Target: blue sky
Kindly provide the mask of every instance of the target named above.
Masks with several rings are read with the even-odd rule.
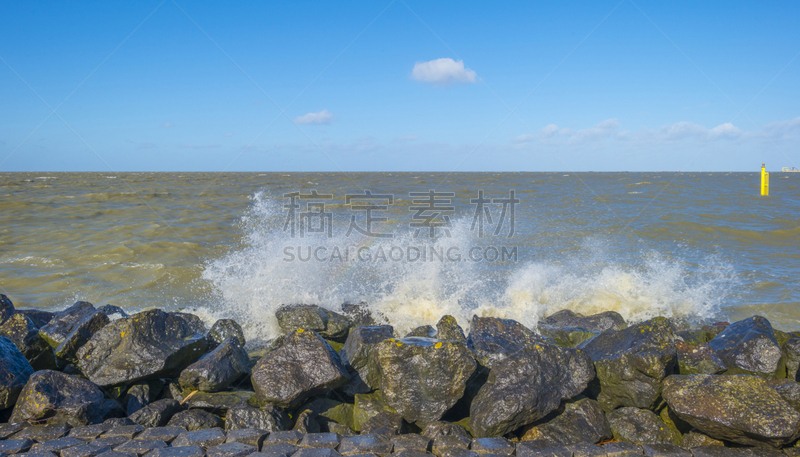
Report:
[[[659,2],[640,0],[581,2],[424,2],[415,0],[374,2],[238,2],[231,4],[177,0],[133,2],[2,2],[0,27],[0,171],[124,171],[128,170],[243,171],[354,171],[401,170],[476,171],[757,170],[762,161],[772,170],[800,164],[800,2]]]

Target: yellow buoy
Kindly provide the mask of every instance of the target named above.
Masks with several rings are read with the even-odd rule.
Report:
[[[762,163],[761,174],[761,196],[769,196],[769,173],[765,171],[765,165],[766,164]]]

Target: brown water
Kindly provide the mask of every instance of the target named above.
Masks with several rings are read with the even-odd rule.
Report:
[[[312,302],[334,307],[346,301],[365,301],[401,329],[432,322],[443,314],[453,314],[465,325],[473,313],[513,317],[531,326],[541,316],[566,307],[586,313],[614,308],[632,321],[658,315],[704,319],[737,319],[757,313],[768,317],[777,328],[798,330],[800,314],[800,174],[772,173],[771,197],[758,196],[758,173],[154,173],[2,173],[0,179],[0,290],[19,307],[62,308],[79,299],[136,310],[150,307],[189,308],[209,319],[231,315],[244,323],[252,339],[268,338],[277,331],[272,313],[281,303]],[[284,230],[288,214],[284,194],[296,191],[307,194],[314,189],[333,198],[320,201],[330,216],[331,235],[307,232],[303,239]],[[435,223],[450,215],[450,238],[440,226],[433,242],[426,227],[416,238],[410,192],[430,191],[451,192],[452,211],[440,211]],[[366,190],[394,197],[372,228],[394,238],[376,238],[348,232],[351,215],[363,229],[365,213],[346,203],[345,196]],[[514,237],[508,238],[509,213],[498,236],[489,227],[499,222],[502,203],[488,205],[492,220],[482,238],[471,228],[479,189],[489,198],[508,198],[510,189],[520,201],[515,207]],[[426,260],[413,259],[414,249],[452,252],[449,260],[429,251]],[[492,259],[502,249],[516,253],[516,258]],[[303,262],[308,247],[322,255]]]

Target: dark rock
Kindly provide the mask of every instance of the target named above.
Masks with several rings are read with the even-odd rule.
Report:
[[[68,424],[50,424],[46,425],[28,427],[13,436],[16,439],[21,439],[28,438],[38,443],[42,443],[58,439],[67,435],[72,427]]]
[[[182,427],[190,432],[208,429],[221,428],[224,424],[222,419],[218,416],[202,410],[189,410],[176,413],[169,421],[166,425],[171,426]],[[184,445],[193,445],[191,444],[181,444]]]
[[[16,423],[0,423],[0,440],[6,439],[10,437],[16,433],[29,426],[29,424],[22,422]]]
[[[113,418],[106,419],[103,423],[104,426],[106,426],[106,430],[110,430],[115,428],[127,426],[132,425],[137,425],[133,421],[126,417],[111,417]]]
[[[441,457],[450,450],[455,448],[468,449],[471,439],[456,435],[444,435],[442,436],[438,436],[432,440],[431,451],[436,457]]]
[[[604,332],[581,346],[594,363],[598,378],[597,399],[605,411],[610,411],[620,406],[634,406],[640,408],[653,408],[659,398],[662,380],[674,370],[676,358],[673,332],[667,319],[660,317],[614,332]]]
[[[239,442],[255,447],[256,449],[260,449],[262,444],[268,433],[267,431],[253,428],[247,428],[249,429],[229,430],[226,433],[226,443]]]
[[[94,440],[104,433],[106,431],[110,429],[110,424],[103,422],[103,423],[77,427],[71,429],[68,436],[80,439],[84,441]]]
[[[139,455],[143,455],[155,449],[160,449],[168,447],[167,443],[161,440],[149,439],[139,439],[135,440],[131,440],[115,448],[115,451],[122,452],[131,452]]]
[[[36,309],[17,309],[15,314],[20,314],[24,315],[30,319],[38,329],[50,322],[55,315],[55,313],[40,310]]]
[[[33,446],[34,442],[29,439],[12,439],[10,440],[0,441],[0,453],[12,454],[16,454],[26,452]]]
[[[684,435],[681,447],[685,449],[690,449],[701,446],[714,445],[724,446],[724,443],[720,440],[714,439],[702,433],[696,429],[693,429]]]
[[[107,325],[110,321],[107,315],[94,307],[90,302],[80,301],[65,310],[57,313],[49,323],[39,329],[41,336],[54,348],[56,356],[72,363],[76,363],[76,352],[98,331]]]
[[[638,444],[631,443],[625,442],[612,442],[610,443],[606,443],[604,446],[607,456],[612,457],[620,457],[634,455],[639,455],[643,453],[642,446]]]
[[[290,419],[282,409],[271,404],[267,404],[260,408],[256,408],[247,404],[243,404],[227,411],[225,426],[227,430],[236,430],[253,428],[270,432],[276,432],[288,429],[290,425]]]
[[[200,430],[190,431],[181,434],[173,441],[172,446],[174,447],[187,446],[200,446],[207,449],[211,447],[220,445],[224,443],[226,438],[225,434],[221,428],[209,428]]]
[[[645,410],[633,407],[623,407],[608,413],[607,418],[614,436],[614,440],[643,444],[680,444],[682,438],[680,434],[673,431],[662,422],[656,414],[649,410]]]
[[[613,438],[612,430],[600,405],[594,400],[584,398],[577,401],[566,403],[561,413],[554,417],[534,425],[527,430],[522,438],[524,440],[547,440],[562,445],[568,445],[582,443],[595,443]]]
[[[326,393],[345,384],[348,380],[346,370],[338,356],[327,342],[314,332],[300,329],[281,338],[278,347],[264,356],[252,371],[251,381],[259,401],[266,402],[289,408],[297,407],[308,398]]]
[[[599,332],[596,332],[573,327],[559,327],[539,324],[538,329],[539,333],[544,336],[551,339],[557,345],[565,347],[575,347],[599,334]]]
[[[715,351],[706,344],[689,345],[681,341],[676,341],[675,344],[679,369],[679,373],[683,375],[696,374],[719,374],[724,372],[728,368],[717,355]]]
[[[421,338],[436,338],[437,330],[433,327],[429,325],[425,325],[413,329],[404,336],[404,338],[418,337]]]
[[[625,320],[619,313],[612,311],[608,311],[589,316],[584,316],[573,312],[569,310],[562,310],[541,320],[539,324],[555,327],[568,327],[581,329],[600,333],[609,330],[621,330],[627,327]]]
[[[462,437],[470,440],[471,436],[467,430],[461,425],[443,421],[437,421],[427,424],[421,433],[424,436],[432,440],[440,436],[448,436],[453,435]]]
[[[79,365],[82,372],[98,385],[107,386],[126,383],[131,384],[145,380],[177,376],[183,369],[199,359],[206,351],[208,341],[204,334],[196,333],[193,327],[181,313],[166,313],[157,309],[142,312],[130,317],[117,320],[97,332],[91,340],[78,351]]]
[[[222,414],[226,414],[228,410],[248,403],[255,395],[253,391],[239,390],[229,391],[211,393],[203,392],[198,392],[187,399],[184,405],[191,409],[204,409],[210,412],[216,412]]]
[[[354,414],[355,404],[341,403],[328,409],[319,411],[319,415],[318,420],[329,428],[335,423],[343,425],[350,429],[355,430],[354,419]]]
[[[398,453],[404,451],[409,451],[426,452],[430,449],[431,441],[428,437],[422,435],[412,434],[407,434],[394,437],[391,439],[393,446],[394,453]]]
[[[326,448],[301,448],[291,457],[340,457],[339,453],[332,449]]]
[[[148,428],[138,435],[137,435],[136,439],[158,440],[170,443],[180,434],[187,431],[181,427],[173,427],[159,426],[157,427]]]
[[[0,294],[0,325],[4,323],[8,319],[15,314],[16,310],[11,300],[4,294]]]
[[[28,361],[12,341],[4,336],[0,336],[0,410],[13,406],[17,401],[18,397],[33,373],[33,369]]]
[[[333,422],[328,422],[323,430],[327,430],[328,432],[337,433],[341,436],[352,436],[358,434],[354,430],[347,426],[346,425]]]
[[[408,338],[397,340],[388,339],[380,343],[374,348],[371,360],[370,379],[380,378],[380,389],[386,403],[410,423],[419,422],[423,424],[441,419],[444,413],[454,405],[464,395],[466,384],[475,371],[477,366],[471,352],[464,343],[455,341],[441,341],[425,338]]]
[[[61,457],[93,457],[112,450],[110,446],[103,444],[94,442],[65,449],[61,451]]]
[[[774,377],[780,366],[782,352],[774,335],[772,327],[768,320],[760,316],[753,317],[737,322],[729,326],[709,342],[709,346],[716,351],[718,356],[728,368],[725,374],[752,374],[768,378]]]
[[[129,441],[128,437],[122,436],[104,436],[106,437],[101,437],[91,442],[100,446],[108,446],[112,448],[116,447]]]
[[[788,404],[793,407],[796,411],[800,412],[800,383],[795,382],[794,380],[786,379],[781,379],[782,382],[774,382],[769,383]]]
[[[294,427],[291,429],[298,431],[302,433],[320,433],[321,431],[319,423],[314,420],[316,415],[311,409],[305,409],[296,418]]]
[[[301,448],[335,449],[339,446],[341,438],[335,433],[309,433],[304,435],[298,445]]]
[[[459,325],[455,317],[448,315],[444,315],[439,321],[436,326],[437,334],[437,338],[441,340],[451,340],[455,341],[466,342],[467,339],[463,330]]]
[[[740,456],[744,457],[745,454],[740,451],[740,449],[730,448],[713,445],[709,445],[707,446],[701,446],[692,448],[692,455],[695,457],[729,457]]]
[[[693,457],[691,452],[683,449],[677,445],[671,444],[643,444],[643,450],[646,456],[651,457]]]
[[[207,457],[245,457],[253,453],[258,451],[258,448],[241,442],[231,442],[208,448],[207,453],[206,452]]]
[[[287,444],[297,445],[303,437],[302,433],[295,431],[277,431],[270,433],[265,443],[274,444],[284,443]]]
[[[35,452],[46,451],[60,454],[60,451],[75,446],[85,444],[85,441],[74,437],[62,437],[40,443],[32,445],[31,452]]]
[[[503,438],[497,437],[491,438],[477,438],[472,440],[469,449],[481,454],[504,455],[513,455],[515,451],[515,446]]]
[[[603,446],[596,445],[592,444],[575,444],[566,446],[567,449],[572,452],[574,457],[606,457],[607,455],[605,450]]]
[[[23,388],[12,414],[10,422],[67,423],[73,426],[77,426],[100,423],[107,418],[123,415],[124,411],[115,401],[104,398],[103,394],[97,386],[86,380],[54,371],[44,370],[32,374]]]
[[[121,308],[110,304],[107,304],[99,308],[99,310],[108,316],[110,320],[115,320],[121,318],[126,318],[130,316]]]
[[[359,394],[355,396],[352,412],[352,425],[346,422],[339,422],[351,426],[355,431],[360,432],[363,426],[373,417],[381,412],[397,413],[386,401],[379,390],[369,394]]]
[[[169,313],[177,318],[182,320],[195,334],[207,334],[208,331],[204,323],[201,318],[195,315],[190,313],[178,312]]]
[[[364,434],[391,435],[398,435],[404,433],[405,429],[403,417],[398,414],[387,411],[381,411],[366,421],[361,427],[361,433]]]
[[[249,358],[246,352],[239,344],[237,339],[230,337],[224,341],[215,349],[184,369],[180,375],[179,382],[182,388],[189,390],[198,390],[206,392],[218,392],[225,389],[248,374],[250,370]]]
[[[502,319],[491,317],[483,317],[473,316],[467,341],[469,346],[474,352],[478,363],[485,367],[492,368],[496,363],[517,352],[527,345],[535,343],[545,343],[549,341],[517,322],[509,319]]]
[[[393,445],[389,438],[378,434],[362,434],[362,435],[343,438],[338,450],[343,455],[354,455],[370,453],[384,455],[392,454]]]
[[[674,375],[667,378],[664,383],[663,396],[670,408],[679,418],[712,437],[742,444],[761,446],[766,444],[778,447],[793,441],[800,437],[800,414],[796,411],[760,378],[746,375],[724,376],[696,375],[682,376]]]
[[[213,341],[217,344],[221,344],[229,338],[234,338],[238,343],[240,347],[244,347],[246,342],[244,333],[241,327],[235,320],[229,319],[220,319],[214,323],[208,335],[212,341]]]
[[[128,425],[111,428],[102,435],[101,438],[116,437],[125,437],[128,441],[132,439],[145,430],[145,428],[138,424],[131,424],[133,425]]]
[[[295,444],[285,443],[268,443],[265,441],[261,449],[261,453],[267,455],[271,457],[279,456],[284,455],[282,456],[288,457],[296,453],[299,448]],[[298,438],[297,441],[298,443],[300,438]]]
[[[148,454],[148,457],[205,457],[205,448],[195,445],[193,446],[188,446],[170,447],[161,449],[157,449]]]
[[[342,342],[347,338],[349,330],[353,325],[351,321],[345,317],[339,314],[316,305],[283,305],[276,311],[275,315],[278,321],[280,328],[286,333],[295,331],[299,329],[312,330],[320,335],[324,338]]]
[[[800,381],[800,338],[795,337],[790,339],[783,345],[782,354],[785,363],[786,377],[795,381]]]
[[[579,350],[546,344],[532,344],[510,357],[495,364],[490,373],[487,382],[480,390],[472,403],[470,411],[470,425],[472,433],[477,437],[501,436],[544,417],[559,407],[561,401],[569,399],[583,392],[596,373],[588,356]]]
[[[710,335],[704,330],[700,329],[695,329],[693,330],[683,330],[675,333],[676,337],[676,340],[679,339],[688,345],[699,345],[708,343],[711,339]]]
[[[146,384],[141,384],[135,385],[128,389],[125,397],[126,411],[127,415],[129,416],[138,411],[151,402],[150,385]]]
[[[342,304],[342,314],[352,322],[356,326],[373,326],[377,324],[371,313],[368,304],[365,302],[361,302],[357,304],[346,303]]]
[[[342,362],[351,372],[352,376],[362,383],[367,383],[372,349],[379,343],[385,340],[393,337],[393,329],[391,325],[378,326],[355,327],[350,333],[343,347],[339,353],[340,358]],[[366,388],[366,391],[357,391],[352,394],[369,392],[370,388]],[[377,380],[372,381],[377,385]]]
[[[51,369],[56,369],[55,355],[52,348],[41,336],[33,321],[25,315],[19,313],[10,317],[4,324],[0,325],[0,335],[9,338],[30,363],[34,370]]]
[[[161,427],[166,425],[174,415],[183,409],[177,400],[170,399],[162,399],[149,404],[134,413],[130,415],[130,419],[137,424],[147,427]]]

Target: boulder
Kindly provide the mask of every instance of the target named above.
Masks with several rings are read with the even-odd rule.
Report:
[[[538,329],[539,333],[544,336],[551,339],[557,345],[565,347],[575,347],[599,334],[598,332],[572,327],[559,327],[539,324]]]
[[[464,394],[467,382],[478,367],[471,352],[463,342],[453,341],[442,341],[426,338],[406,338],[397,340],[389,339],[377,344],[373,351],[371,363],[373,363],[369,376],[372,380],[379,378],[380,389],[386,402],[390,406],[408,422],[424,424],[441,419],[444,413],[453,406]]]
[[[671,430],[653,411],[630,407],[623,407],[608,413],[607,418],[615,440],[641,444],[672,444],[677,445],[681,444],[682,437],[677,431]]]
[[[581,329],[599,333],[609,330],[621,330],[627,327],[625,320],[619,313],[612,311],[608,311],[593,315],[585,316],[575,313],[570,310],[565,309],[557,312],[541,320],[538,324],[552,327],[571,328]]]
[[[206,351],[208,343],[205,333],[196,332],[197,328],[180,313],[167,313],[156,308],[136,314],[130,317],[117,320],[100,330],[78,352],[78,365],[82,372],[93,382],[101,386],[109,386],[119,384],[132,384],[146,380],[178,376],[182,370],[199,359]]]
[[[689,345],[698,345],[708,343],[712,338],[705,330],[701,329],[691,329],[689,330],[683,330],[675,332],[676,340],[678,339]]]
[[[429,325],[425,325],[413,329],[406,334],[404,338],[418,337],[425,338],[436,338],[437,330],[433,327]]]
[[[782,379],[768,383],[770,386],[775,389],[784,400],[797,411],[800,412],[800,383],[790,379]]]
[[[485,367],[492,368],[494,364],[517,352],[524,347],[533,343],[546,343],[548,340],[530,330],[521,324],[511,319],[502,319],[491,317],[483,317],[473,316],[467,344],[472,349],[479,364]]]
[[[782,353],[785,364],[786,373],[786,377],[795,381],[800,381],[800,338],[796,337],[789,339],[784,345],[782,349]]]
[[[467,341],[464,331],[459,325],[455,317],[448,315],[444,315],[439,321],[436,326],[437,332],[437,338],[441,340],[451,340],[463,342]]]
[[[724,446],[724,442],[712,438],[696,429],[693,429],[684,435],[681,445],[684,449],[690,449],[701,446],[708,446],[713,445]]]
[[[423,436],[432,440],[441,436],[458,436],[469,440],[471,436],[464,426],[444,421],[436,421],[426,425],[421,434]]]
[[[784,399],[761,378],[747,375],[715,376],[711,375],[672,375],[664,381],[663,396],[670,408],[679,418],[711,437],[747,445],[780,447],[800,438],[800,414],[791,407]]]
[[[354,422],[354,404],[345,403],[341,403],[323,411],[320,411],[318,420],[322,423],[330,430],[331,424],[336,423],[355,431]]]
[[[190,432],[193,431],[224,427],[223,420],[218,416],[203,410],[196,409],[194,410],[187,410],[179,412],[172,416],[167,425],[171,427],[181,427]]]
[[[319,424],[315,419],[315,413],[309,409],[305,409],[296,416],[295,423],[292,430],[306,434],[311,433],[320,433],[321,431]]]
[[[393,327],[388,325],[378,326],[355,327],[350,333],[343,347],[339,352],[340,359],[345,366],[351,373],[351,382],[358,382],[370,385],[378,389],[377,378],[370,383],[368,379],[370,357],[373,349],[377,344],[385,340],[393,337]],[[364,391],[356,391],[351,394],[368,392],[372,389],[368,388]]]
[[[129,418],[135,423],[149,428],[166,426],[172,417],[183,409],[179,402],[173,399],[163,399],[152,402],[130,415]]]
[[[316,305],[283,305],[276,311],[275,315],[278,321],[280,328],[286,333],[295,331],[299,329],[313,330],[324,338],[342,342],[347,338],[349,330],[353,325],[351,321],[345,317],[339,314]]]
[[[104,398],[103,394],[97,386],[89,381],[73,376],[50,370],[42,370],[32,374],[23,388],[9,422],[67,423],[75,427],[85,425],[102,423],[107,418],[124,416],[124,411],[116,401]]]
[[[210,340],[217,344],[221,344],[227,339],[232,337],[237,340],[239,346],[244,347],[246,342],[242,327],[234,320],[230,319],[220,319],[214,323],[208,335]]]
[[[32,320],[24,314],[18,313],[7,319],[5,323],[0,326],[0,336],[4,336],[11,340],[30,363],[34,370],[51,369],[56,369],[56,364],[55,355],[52,348],[39,333],[38,329]]]
[[[0,336],[0,410],[8,408],[14,405],[33,372],[33,369],[28,361],[11,340],[3,336]]]
[[[41,328],[47,324],[52,320],[56,313],[35,309],[17,309],[16,312],[18,314],[22,314],[26,316],[31,319],[31,320],[37,328]]]
[[[227,411],[225,426],[225,430],[254,429],[252,428],[266,431],[270,433],[289,429],[291,420],[282,409],[271,404],[267,404],[260,408],[254,407],[248,404],[242,404]]]
[[[110,320],[105,313],[97,309],[90,302],[80,301],[70,307],[56,314],[48,324],[40,328],[39,331],[43,338],[54,348],[56,356],[73,364],[76,362],[76,354],[79,349],[88,342],[93,335],[108,324]]]
[[[522,437],[522,441],[545,440],[562,445],[568,445],[584,443],[596,443],[613,438],[609,423],[600,405],[594,400],[583,398],[573,402],[567,402],[560,413],[549,420],[545,420],[528,428]]]
[[[4,294],[0,294],[0,324],[4,323],[8,319],[16,313],[15,308],[11,300]]]
[[[715,351],[705,344],[690,345],[682,341],[676,341],[675,344],[679,370],[679,374],[683,375],[696,374],[719,374],[724,372],[728,368],[717,355]]]
[[[199,390],[205,392],[218,392],[225,389],[248,374],[250,370],[250,362],[247,352],[239,345],[239,340],[234,337],[229,337],[215,349],[184,369],[180,374],[179,381],[182,388],[188,390]]]
[[[357,432],[361,432],[364,425],[373,417],[382,412],[396,413],[396,410],[387,403],[380,391],[376,391],[369,394],[356,394],[352,411],[352,423],[336,421],[347,425]]]
[[[515,354],[495,364],[490,372],[486,384],[481,388],[471,404],[469,424],[473,435],[477,437],[502,436],[523,426],[537,421],[558,408],[562,401],[574,397],[584,391],[595,375],[595,371],[588,356],[579,350],[546,344],[532,344]]]
[[[224,415],[228,410],[244,404],[248,404],[255,395],[251,390],[234,390],[232,391],[224,391],[211,393],[198,391],[186,399],[184,405],[190,409],[204,409],[210,412],[218,413]]]
[[[99,310],[108,316],[110,320],[114,320],[122,318],[126,318],[130,316],[122,308],[108,304],[107,304],[100,307]]]
[[[708,343],[727,367],[726,374],[751,374],[763,377],[767,379],[774,377],[781,367],[781,361],[782,351],[776,339],[771,325],[768,320],[760,316],[754,316],[730,325]]]
[[[309,398],[326,393],[345,384],[348,380],[346,370],[339,357],[330,345],[316,332],[302,329],[298,329],[282,337],[274,349],[260,359],[252,372],[251,381],[259,401],[273,404],[287,408],[294,408]]]
[[[593,387],[598,401],[605,411],[610,411],[620,406],[632,406],[640,408],[651,409],[655,407],[660,395],[662,380],[668,375],[673,373],[676,362],[676,352],[673,333],[669,321],[662,316],[621,330],[604,332],[580,346],[593,361],[597,373],[598,383]]]
[[[399,414],[386,411],[382,411],[369,419],[362,426],[361,431],[361,435],[372,434],[387,436],[399,435],[405,433],[405,423],[403,419]]]
[[[154,395],[151,396],[151,387],[145,383],[143,384],[138,384],[130,387],[124,397],[124,403],[126,410],[126,415],[129,416],[148,404],[149,404]]]

